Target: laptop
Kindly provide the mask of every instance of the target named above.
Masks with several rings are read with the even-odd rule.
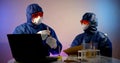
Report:
[[[56,59],[58,58],[53,57],[55,58],[51,57],[49,57],[49,53],[47,52],[49,52],[46,46],[45,47],[40,34],[7,34],[8,39],[12,54],[12,55],[15,59],[17,61],[23,63],[33,63],[38,62],[36,63],[41,62],[50,62],[58,60]]]

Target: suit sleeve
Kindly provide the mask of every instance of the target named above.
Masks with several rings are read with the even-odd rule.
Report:
[[[62,45],[58,39],[56,34],[54,30],[51,29],[51,36],[56,39],[57,43],[57,48],[56,49],[52,49],[49,47],[50,52],[54,55],[55,54],[60,54],[60,53],[62,49]]]
[[[105,36],[101,38],[101,40],[100,47],[99,47],[101,55],[109,57],[112,57],[112,44],[108,37],[105,35],[103,35]]]

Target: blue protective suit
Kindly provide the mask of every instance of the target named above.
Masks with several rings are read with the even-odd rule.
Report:
[[[14,34],[35,34],[39,31],[43,30],[47,30],[47,26],[48,27],[50,31],[50,35],[57,40],[57,48],[55,49],[51,49],[46,43],[45,44],[46,40],[43,41],[44,45],[48,50],[49,51],[48,53],[47,55],[51,55],[50,54],[49,52],[50,52],[53,54],[59,54],[62,48],[62,44],[60,43],[54,30],[50,27],[43,23],[42,23],[39,25],[34,25],[31,20],[31,15],[34,13],[39,12],[43,12],[42,8],[37,4],[32,4],[28,6],[26,10],[27,22],[16,27],[13,33]]]
[[[91,19],[92,15],[96,15],[92,13],[85,13],[83,17],[83,20],[87,20],[90,21],[90,25],[85,31],[84,29],[84,33],[77,35],[73,41],[71,45],[71,47],[77,46],[83,44],[84,43],[88,43],[92,42],[92,45],[96,47],[96,48],[100,50],[100,54],[104,56],[112,57],[112,46],[111,42],[107,36],[108,35],[106,35],[103,33],[99,31],[97,31],[97,28],[96,28],[98,24],[96,20],[95,19],[91,21]],[[88,45],[85,45],[85,47],[88,47]]]

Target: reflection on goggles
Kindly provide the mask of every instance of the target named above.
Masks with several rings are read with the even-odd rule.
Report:
[[[81,24],[85,24],[88,25],[89,23],[89,21],[87,20],[81,20],[80,22]]]
[[[32,16],[32,18],[37,18],[38,16],[43,17],[43,12],[36,12],[38,13],[33,13]]]

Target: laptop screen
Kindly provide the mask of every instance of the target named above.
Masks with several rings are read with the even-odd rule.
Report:
[[[29,62],[34,61],[32,62],[37,61],[41,58],[43,58],[49,55],[48,52],[48,51],[47,47],[43,44],[42,39],[40,34],[9,34],[7,35],[8,39],[12,54],[16,61],[22,62],[26,62],[31,61]]]

